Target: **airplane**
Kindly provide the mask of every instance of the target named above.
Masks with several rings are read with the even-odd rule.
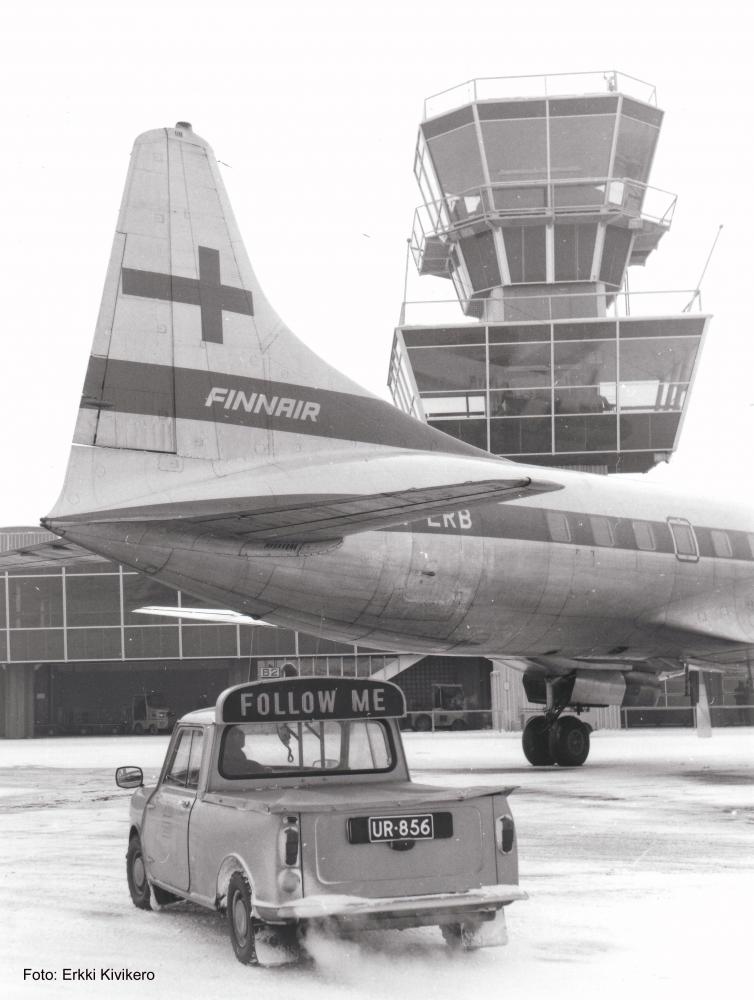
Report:
[[[58,536],[56,559],[82,550],[125,565],[216,607],[264,622],[380,649],[431,654],[521,658],[526,695],[544,711],[530,720],[523,733],[524,754],[533,765],[582,765],[589,752],[589,728],[577,714],[591,706],[617,705],[638,692],[657,693],[663,678],[689,667],[727,669],[747,663],[754,649],[754,514],[748,504],[700,499],[649,483],[516,463],[490,455],[434,429],[364,390],[313,353],[289,330],[267,301],[251,268],[211,147],[185,122],[141,134],[134,144],[64,484],[58,502],[41,523]]]

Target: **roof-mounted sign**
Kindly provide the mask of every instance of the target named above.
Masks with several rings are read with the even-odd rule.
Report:
[[[287,678],[244,684],[223,692],[218,699],[216,709],[216,722],[223,723],[264,722],[282,722],[402,717],[406,712],[404,695],[396,685],[387,682],[349,678],[313,678]]]

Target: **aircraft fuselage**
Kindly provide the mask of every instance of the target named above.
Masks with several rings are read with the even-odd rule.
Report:
[[[182,526],[122,521],[56,525],[68,538],[210,602],[330,638],[383,648],[464,655],[658,656],[689,657],[754,642],[754,523],[745,513],[725,511],[716,503],[695,502],[640,484],[552,471],[565,489],[531,499],[463,508],[386,529],[307,546],[265,544]],[[693,526],[697,555],[679,553],[670,522],[686,522]]]

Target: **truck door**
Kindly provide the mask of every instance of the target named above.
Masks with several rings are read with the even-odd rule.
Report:
[[[203,741],[203,731],[198,728],[182,727],[177,734],[168,763],[158,788],[146,807],[142,835],[142,843],[150,875],[159,881],[186,892],[189,887],[188,834],[190,814],[196,799]]]

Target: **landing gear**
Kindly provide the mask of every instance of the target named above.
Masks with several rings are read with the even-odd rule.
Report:
[[[555,764],[565,767],[581,766],[588,757],[590,746],[590,727],[575,716],[553,717],[554,712],[529,719],[522,736],[523,751],[531,765],[540,766]]]
[[[527,723],[524,729],[522,739],[523,750],[527,760],[534,766],[552,765],[556,761],[550,750],[549,741],[550,726],[546,716],[533,716]]]
[[[571,767],[582,765],[588,757],[590,746],[590,728],[576,716],[565,716],[556,720],[550,729],[549,738],[549,748],[555,762],[561,766]]]

